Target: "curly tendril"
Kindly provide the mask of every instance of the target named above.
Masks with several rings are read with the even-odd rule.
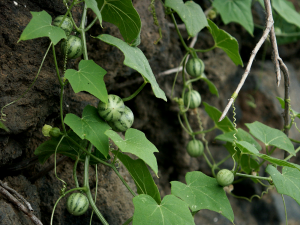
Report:
[[[236,144],[237,139],[236,135],[238,131],[236,127],[237,127],[236,120],[236,109],[234,105],[234,101],[232,105],[233,109],[233,121],[235,132],[233,135],[234,139],[233,143],[232,144],[235,152],[234,153],[232,156],[233,162],[234,160],[234,165],[232,171],[235,171],[236,163],[235,159],[234,158],[235,154],[237,153]]]

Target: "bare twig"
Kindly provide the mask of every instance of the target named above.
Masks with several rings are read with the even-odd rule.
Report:
[[[285,102],[285,108],[283,118],[284,116],[284,132],[288,137],[289,127],[288,129],[289,123],[289,100],[290,102],[289,93],[289,83],[290,85],[289,77],[289,73],[288,69],[281,58],[278,59],[280,66],[280,68],[283,73],[284,77],[285,89],[285,94],[284,98]],[[287,156],[287,152],[285,150],[284,152],[284,158],[288,157]]]
[[[0,185],[4,188],[9,191],[18,198],[23,201],[23,202],[27,207],[29,210],[33,212],[34,211],[31,206],[29,202],[28,202],[16,191],[8,186],[7,183],[3,182],[0,179]]]
[[[275,64],[276,80],[277,86],[279,86],[280,85],[281,77],[279,62],[280,61],[278,61],[280,57],[279,56],[278,49],[275,32],[274,29],[274,25],[273,25],[270,32],[270,38],[272,49],[273,55],[272,59],[274,64]],[[272,17],[273,19],[271,5],[270,0],[264,0],[264,2],[266,10],[267,15]]]
[[[32,220],[34,224],[39,225],[43,225],[39,219],[29,210],[21,203],[11,194],[6,190],[6,187],[3,187],[1,184],[0,189],[0,193],[4,195],[9,201],[16,205],[19,209],[20,210],[25,214]]]
[[[273,19],[272,14],[268,14],[266,25],[266,27],[261,38],[256,45],[252,52],[245,71],[239,84],[237,88],[234,93],[230,99],[221,116],[219,120],[219,122],[223,120],[225,117],[229,109],[237,96],[245,81],[249,73],[254,59],[258,51],[267,38],[270,31],[272,27],[274,22]],[[269,0],[265,0],[265,2],[269,2]]]

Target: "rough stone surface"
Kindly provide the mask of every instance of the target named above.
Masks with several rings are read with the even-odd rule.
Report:
[[[190,138],[181,127],[177,118],[179,110],[177,104],[172,99],[171,93],[174,75],[158,76],[159,73],[178,66],[185,52],[174,29],[169,28],[163,6],[157,1],[156,10],[163,37],[157,45],[152,44],[159,38],[158,29],[153,23],[153,19],[148,8],[150,1],[142,1],[134,0],[133,3],[141,17],[142,25],[140,48],[147,58],[161,88],[165,91],[168,101],[164,101],[155,97],[149,85],[134,99],[125,103],[133,110],[135,117],[133,127],[144,132],[146,136],[160,150],[156,155],[159,167],[159,179],[153,174],[162,197],[171,193],[170,181],[175,180],[185,182],[185,176],[187,172],[198,170],[212,177],[212,171],[205,162],[204,158],[191,158],[186,152],[186,146]],[[54,156],[50,158],[44,165],[40,165],[34,157],[33,151],[47,139],[42,135],[41,130],[44,124],[60,127],[59,104],[60,87],[57,80],[51,50],[39,76],[32,88],[22,99],[4,109],[6,116],[5,124],[10,130],[9,134],[0,129],[0,179],[4,179],[12,187],[24,196],[32,205],[36,214],[44,224],[49,224],[52,211],[63,184],[55,176],[53,170],[32,183],[27,181],[54,163]],[[13,1],[0,1],[0,107],[17,99],[30,86],[36,75],[41,61],[49,44],[48,38],[39,38],[34,40],[17,42],[23,30],[31,18],[30,11],[46,10],[53,18],[66,12],[60,0],[25,0],[15,5]],[[263,55],[259,52],[249,76],[236,101],[237,119],[238,127],[247,129],[244,123],[251,123],[257,121],[281,130],[283,125],[282,112],[276,96],[283,97],[283,79],[281,86],[276,88],[274,66],[270,60],[271,52],[267,50],[266,61],[260,62]],[[104,79],[109,93],[125,97],[130,96],[144,81],[137,72],[123,65],[124,58],[123,53],[116,48],[106,44],[93,37],[106,33],[121,38],[118,28],[104,21],[102,29],[97,21],[87,36],[88,56],[107,71]],[[200,81],[196,82],[193,86],[201,95],[203,101],[223,110],[241,78],[245,68],[237,67],[222,50],[216,49],[206,53],[199,53],[199,57],[205,62],[205,74],[215,84],[219,91],[220,98],[211,95],[206,84]],[[97,206],[110,225],[117,225],[124,223],[134,212],[132,196],[111,169],[102,165],[97,167],[99,176]],[[274,191],[269,195],[263,196],[261,200],[255,199],[251,203],[228,195],[235,215],[235,224],[256,225],[278,225],[284,222],[278,194]],[[300,112],[299,96],[300,82],[300,60],[296,57],[300,47],[299,42],[285,46],[281,46],[279,50],[290,71],[291,104],[293,109]],[[70,85],[66,85],[64,96],[64,114],[71,113],[81,116],[83,108],[88,104],[96,106],[98,102],[96,98],[84,92],[75,94]],[[234,36],[240,44],[240,52],[245,65],[257,40],[261,35],[261,31],[256,29],[253,38],[238,25],[223,26],[220,22],[220,27]],[[0,195],[0,224],[32,224],[30,220]],[[66,196],[57,205],[54,216],[54,224],[62,225],[75,224],[89,224],[91,208],[82,217],[75,217],[69,214],[65,208]],[[195,217],[195,224],[231,224],[228,220],[216,212],[201,210]],[[57,176],[68,184],[67,190],[75,187],[73,176],[73,161],[67,158],[57,168]],[[221,132],[216,130],[205,135],[213,156],[218,162],[228,154],[222,143],[214,141],[214,137]],[[235,185],[233,193],[239,196],[244,195],[248,198],[254,194],[260,195],[264,189],[248,180]],[[200,32],[195,48],[206,49],[214,44],[209,32]],[[287,206],[291,224],[298,224],[299,216],[292,200],[287,198]],[[205,129],[213,127],[213,123],[201,105],[199,112]],[[119,172],[135,191],[135,184],[125,169],[121,164]],[[89,171],[92,194],[96,193],[95,168],[91,167]],[[199,126],[195,112],[191,111],[187,114],[193,129],[198,130]],[[174,89],[174,96],[180,97],[182,81],[180,74]],[[83,164],[79,163],[77,169],[79,184],[83,182]],[[72,11],[77,25],[80,20],[81,7],[77,7]],[[67,68],[76,69],[80,59],[68,61]],[[59,67],[63,68],[63,58],[56,46]],[[293,127],[289,136],[299,140],[300,136]],[[229,159],[221,167],[231,169],[234,163]],[[94,214],[92,224],[102,224]],[[255,19],[263,24],[264,13],[257,13],[263,17]],[[292,162],[300,163],[300,156],[292,158]],[[207,8],[209,1],[198,1],[203,6]],[[275,157],[282,158],[283,152],[276,151]],[[88,22],[94,19],[93,13],[89,11]],[[183,35],[186,40],[188,36],[184,30]],[[229,119],[234,114],[230,110]]]

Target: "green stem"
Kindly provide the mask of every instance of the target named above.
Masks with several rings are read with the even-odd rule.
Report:
[[[172,12],[171,17],[173,22],[177,33],[180,39],[180,40],[187,52],[191,52],[189,47],[188,47],[183,39],[183,38],[178,28],[177,23],[173,14]]]
[[[291,154],[290,154],[289,156],[284,159],[284,161],[287,161],[291,158],[295,156]],[[298,147],[295,151],[295,155],[300,149],[300,147]]]
[[[95,166],[96,181],[95,189],[96,187],[95,192],[95,196],[94,201],[96,205],[97,196],[98,182],[98,178],[97,163]],[[90,225],[91,225],[94,211],[94,209],[91,214],[90,221]]]
[[[204,50],[200,49],[196,49],[193,51],[198,52],[207,52],[212,50],[216,48],[216,45],[214,45],[214,46],[208,49],[202,49]]]
[[[291,141],[295,143],[299,143],[300,145],[300,141],[290,138]]]
[[[78,182],[76,170],[77,170],[77,165],[79,161],[80,157],[77,157],[75,163],[74,162],[73,172],[73,176],[76,187],[79,187],[79,183]]]
[[[191,134],[192,133],[193,135],[193,131],[191,127],[190,126],[189,122],[187,118],[186,113],[183,113],[183,117],[187,127]]]
[[[222,164],[228,159],[231,158],[231,155],[227,155],[227,156],[217,163],[216,162],[216,167],[217,167]]]
[[[272,181],[272,178],[268,177],[255,176],[246,174],[238,173],[236,173],[237,176],[250,178],[264,180]]]
[[[287,213],[286,206],[283,194],[281,194],[281,195],[283,202],[285,213],[285,217],[286,225],[288,225]]]
[[[95,19],[94,17],[94,20],[86,27],[84,31],[87,32],[95,23],[98,19],[97,15]]]
[[[100,220],[104,225],[109,225],[96,206],[91,193],[89,185],[89,165],[90,155],[86,155],[85,159],[84,174],[84,187],[88,188],[87,189],[86,194],[90,204],[93,209],[93,210]],[[90,143],[88,147],[88,151],[91,155],[91,151],[93,147],[94,146]]]
[[[133,94],[128,97],[122,99],[124,103],[125,102],[128,101],[132,99],[137,95],[140,93],[140,92],[148,82],[146,81],[144,81],[144,82]]]
[[[193,136],[191,132],[189,132],[182,122],[181,120],[180,113],[178,113],[178,119],[181,126],[190,136]]]
[[[62,86],[64,85],[61,79],[58,66],[56,57],[55,48],[53,44],[52,43],[52,47],[54,62],[55,65],[57,76],[61,87]]]
[[[74,6],[76,1],[73,1],[70,7],[68,7],[67,3],[65,4],[68,10],[67,14],[68,14],[71,20],[73,25],[78,33],[80,30],[77,26],[74,20],[71,12],[71,8]],[[76,4],[78,4],[77,2]]]
[[[63,194],[65,195],[61,195],[57,201],[56,202],[53,208],[51,216],[50,225],[52,225],[53,221],[53,217],[54,215],[55,209],[58,203],[61,199],[62,198],[67,194],[71,192],[79,190],[77,191],[86,191],[86,188],[84,187],[78,187],[80,188],[75,188],[68,191]]]
[[[125,221],[126,222],[122,224],[124,225],[128,225],[133,219],[133,217],[130,217],[129,219]]]
[[[206,162],[209,166],[211,169],[213,166],[211,162],[210,162],[205,153],[203,155],[206,161]]]
[[[211,128],[210,129],[201,131],[193,132],[193,135],[202,134],[203,133],[207,133],[212,131],[218,128],[215,126]]]
[[[191,79],[187,81],[186,81],[185,85],[189,85],[189,84],[199,80],[203,78],[203,76],[199,76],[199,77],[192,79]]]
[[[64,122],[63,111],[63,100],[64,86],[61,86],[60,99],[60,112],[61,122],[64,134],[66,135],[67,134]]]
[[[78,147],[84,152],[94,159],[98,162],[102,164],[112,168],[123,183],[131,193],[133,196],[137,196],[136,195],[128,185],[126,182],[116,169],[115,166],[108,163],[98,158],[89,152],[80,145],[70,137],[68,136],[65,137]]]
[[[84,60],[88,60],[87,48],[86,44],[85,29],[85,23],[86,19],[87,9],[86,3],[85,3],[82,15],[82,18],[80,26],[80,31],[79,31],[81,35],[81,37],[83,44],[83,52]]]

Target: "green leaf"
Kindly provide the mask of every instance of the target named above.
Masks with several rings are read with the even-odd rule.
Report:
[[[96,15],[99,20],[101,27],[102,25],[102,17],[100,11],[98,7],[97,1],[95,0],[85,0],[85,1],[87,8],[93,9],[92,10]]]
[[[214,121],[216,127],[225,133],[228,132],[232,131],[234,130],[234,126],[227,116],[220,122],[218,122],[219,119],[222,113],[216,108],[212,106],[205,102],[203,102],[204,107],[205,105],[205,110],[208,114],[210,118]]]
[[[120,1],[112,0],[96,0],[98,4],[98,8],[101,9],[103,20],[111,23],[115,25],[119,28],[121,34],[126,42],[129,43],[133,42],[138,36],[140,32],[141,28],[141,21],[139,15],[133,6],[131,0],[124,0]]]
[[[138,194],[146,194],[150,196],[159,204],[161,203],[161,199],[159,191],[146,165],[143,160],[139,159],[135,160],[126,155],[121,153],[122,152],[113,151],[113,152],[116,156],[124,165],[127,169],[134,181],[136,185]]]
[[[80,118],[73,114],[67,114],[64,120],[65,123],[82,139],[88,139],[106,158],[108,155],[109,149],[108,140],[107,136],[103,134],[106,130],[110,129],[109,125],[104,121],[99,116],[96,108],[92,106],[89,105],[84,108],[82,118]]]
[[[300,14],[298,13],[290,2],[285,0],[272,0],[272,6],[278,13],[282,17],[288,22],[297,26],[300,27]]]
[[[121,50],[124,54],[125,56],[124,65],[125,65],[139,72],[151,85],[154,93],[157,98],[160,98],[166,101],[167,101],[165,94],[159,87],[151,68],[147,59],[143,53],[139,48],[130,46],[126,43],[121,40],[110,35],[104,34],[103,35],[99,35],[97,38],[107,43],[108,44],[115,46]]]
[[[204,73],[203,74],[201,77],[201,80],[205,81],[209,88],[209,90],[210,92],[218,97],[219,97],[219,94],[217,89],[215,85],[208,79]]]
[[[300,171],[296,169],[285,167],[282,170],[282,174],[274,167],[272,165],[268,165],[267,169],[266,167],[266,172],[270,174],[278,193],[287,195],[293,198],[300,206]]]
[[[158,152],[157,148],[147,139],[144,133],[138,130],[131,128],[130,128],[126,131],[125,136],[125,140],[124,140],[115,132],[111,130],[106,131],[105,134],[120,148],[122,152],[125,152],[133,154],[137,156],[150,166],[157,176],[158,170],[158,168],[156,159],[153,153],[154,152]]]
[[[55,150],[61,138],[62,137],[52,137],[51,139],[43,143],[39,146],[35,150],[34,154],[38,156],[39,161],[41,164],[45,163],[48,158],[53,154],[55,153]],[[73,159],[74,161],[79,156],[83,154],[85,155],[80,148],[76,145],[75,145],[66,138],[64,138],[59,146],[57,150],[57,153],[67,156]],[[87,140],[81,140],[72,130],[68,131],[68,136],[72,138],[75,141],[81,146],[86,149],[87,144]]]
[[[263,142],[266,146],[274,146],[280,149],[286,150],[288,152],[293,155],[295,155],[295,152],[294,147],[290,140],[282,131],[272,128],[261,123],[257,121],[254,122],[250,124],[244,124],[249,128],[249,132],[255,137],[259,140]]]
[[[255,146],[257,148],[255,149],[261,150],[262,148],[249,133],[240,128],[236,129],[238,130],[237,133],[234,131],[229,132],[219,135],[214,139],[228,142],[233,143],[235,139],[234,136],[235,132],[236,134],[237,141],[245,141]]]
[[[86,91],[90,93],[102,101],[106,103],[107,103],[108,99],[108,95],[106,87],[103,78],[106,73],[106,71],[98,65],[92,60],[81,60],[78,67],[80,69],[77,71],[73,69],[68,69],[65,74],[65,77],[69,80],[72,87],[75,93],[77,93],[81,91]]]
[[[7,132],[9,132],[9,130],[0,120],[0,129],[2,129],[6,131]]]
[[[193,213],[202,209],[208,209],[220,213],[227,218],[233,223],[234,217],[233,212],[229,201],[223,188],[217,182],[215,178],[212,178],[198,171],[188,172],[186,175],[186,184],[176,181],[171,181],[171,193],[185,201],[189,206]]]
[[[235,161],[240,163],[242,171],[243,171],[247,174],[250,174],[253,170],[257,170],[259,167],[258,168],[259,163],[259,159],[254,155],[242,154],[241,159],[240,156],[241,152],[239,148],[237,147],[235,152],[233,145],[231,144],[233,143],[227,142],[224,146],[233,157],[234,157]]]
[[[33,18],[31,20],[22,33],[18,42],[22,40],[28,40],[37,38],[42,37],[49,37],[50,39],[53,43],[55,46],[62,38],[66,39],[66,37],[65,33],[61,28],[54,26],[51,25],[52,21],[52,19],[50,15],[45,11],[40,11],[42,12],[31,12]]]
[[[166,0],[165,3],[165,7],[173,8],[174,12],[175,10],[181,19],[185,24],[189,36],[193,37],[205,27],[208,26],[206,19],[206,17],[201,7],[196,3],[192,1],[186,1],[185,3],[181,0]]]
[[[225,31],[218,28],[211,20],[207,19],[209,25],[208,28],[213,37],[215,44],[215,46],[222,49],[237,66],[239,65],[243,66],[243,62],[240,56],[239,51],[239,46],[237,40],[228,33]]]
[[[225,24],[227,24],[231,22],[235,22],[240,24],[241,25],[252,35],[254,30],[254,25],[252,16],[251,7],[252,0],[214,0],[212,5],[216,8]]]
[[[284,161],[264,154],[260,154],[256,148],[252,145],[244,141],[239,141],[241,142],[237,142],[237,145],[241,151],[242,152],[246,154],[255,155],[263,159],[279,166],[285,166],[298,169],[299,170],[300,170],[300,166],[296,164]]]
[[[189,210],[188,205],[183,201],[172,195],[166,195],[159,206],[154,199],[147,195],[142,194],[133,198],[134,209],[135,207],[133,218],[133,225],[169,225],[173,224],[186,225],[195,225],[193,217]]]
[[[285,102],[282,98],[278,97],[276,97],[278,100],[280,104],[282,109],[285,109]],[[293,113],[293,115],[299,118],[300,118],[300,113],[299,113],[296,111],[292,109],[291,109]]]

